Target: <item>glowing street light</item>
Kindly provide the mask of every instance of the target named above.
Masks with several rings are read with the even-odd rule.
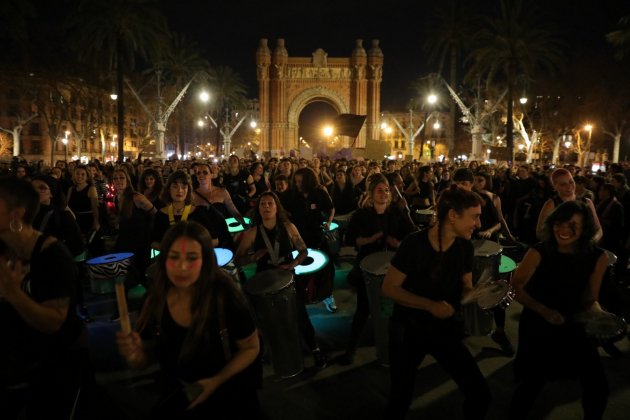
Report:
[[[207,103],[210,99],[210,95],[208,92],[204,91],[202,91],[199,95],[199,97],[202,102]]]
[[[526,97],[521,97],[519,100],[520,104],[524,105],[528,102],[528,98]]]
[[[334,130],[332,126],[326,126],[323,128],[323,132],[324,136],[329,137],[331,137],[333,134]]]
[[[427,98],[427,102],[432,105],[436,103],[438,98],[437,99],[437,95],[433,94],[429,94]]]

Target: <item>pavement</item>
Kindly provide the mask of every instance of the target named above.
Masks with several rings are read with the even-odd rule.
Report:
[[[357,296],[344,280],[351,266],[352,251],[342,249],[342,256],[336,261],[335,296],[338,308],[336,313],[329,313],[322,304],[309,305],[308,311],[315,328],[321,349],[328,354],[330,361],[328,368],[319,371],[313,367],[312,357],[305,353],[305,370],[293,378],[283,379],[275,375],[271,363],[265,363],[263,386],[259,393],[263,418],[268,420],[381,419],[387,399],[389,386],[389,372],[376,357],[372,324],[368,323],[353,366],[342,366],[335,363],[335,358],[343,352],[349,332]],[[154,366],[143,372],[133,372],[127,369],[115,350],[114,335],[119,325],[108,321],[116,303],[113,295],[88,295],[89,310],[96,321],[87,325],[90,335],[91,357],[95,373],[97,392],[93,393],[88,418],[144,419],[156,399],[155,375],[159,367]],[[460,419],[463,398],[455,384],[431,357],[427,357],[418,370],[414,398],[408,419]],[[512,372],[512,358],[504,356],[489,336],[474,336],[466,338],[466,343],[477,361],[490,386],[493,398],[487,420],[503,420],[507,418],[508,406],[514,386]],[[628,420],[630,416],[630,340],[624,339],[617,344],[623,355],[614,358],[601,351],[601,355],[607,373],[611,392],[604,420]],[[582,419],[579,383],[570,381],[549,382],[536,402],[531,418],[553,420]],[[518,320],[522,308],[516,301],[507,310],[506,333],[516,348]],[[141,286],[130,292],[130,307],[132,318],[136,316],[143,290]]]

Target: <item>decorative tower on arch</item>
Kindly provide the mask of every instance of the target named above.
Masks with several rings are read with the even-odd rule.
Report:
[[[260,123],[261,133],[261,149],[275,155],[288,154],[289,150],[298,148],[298,122],[301,111],[310,103],[316,101],[325,101],[335,108],[338,114],[347,113],[367,116],[366,121],[354,145],[357,149],[365,147],[366,139],[379,139],[380,91],[382,78],[383,56],[378,40],[373,40],[369,52],[364,49],[362,40],[357,39],[351,57],[331,57],[321,48],[316,50],[311,57],[290,57],[286,48],[284,39],[278,39],[273,51],[269,48],[267,39],[261,39],[256,54],[257,76],[259,84]]]

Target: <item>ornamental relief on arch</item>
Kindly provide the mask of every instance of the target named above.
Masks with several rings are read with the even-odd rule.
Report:
[[[352,68],[341,68],[319,67],[288,67],[286,77],[289,79],[351,79],[353,74]]]

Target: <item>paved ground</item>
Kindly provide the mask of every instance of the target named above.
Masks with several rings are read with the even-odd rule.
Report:
[[[341,367],[332,361],[329,367],[321,371],[313,370],[310,356],[305,356],[305,370],[297,377],[283,380],[274,375],[271,365],[266,364],[264,384],[260,397],[264,417],[269,420],[380,419],[387,396],[389,384],[388,369],[380,365],[375,356],[370,323],[353,366]],[[115,302],[112,296],[96,296],[91,298],[90,308],[97,321],[89,325],[92,354],[99,389],[91,418],[144,418],[155,397],[151,371],[140,374],[128,371],[116,353],[113,336],[118,327],[107,320]],[[462,399],[455,385],[431,358],[427,358],[418,371],[415,398],[408,418],[437,419],[461,419],[460,411]],[[345,338],[349,332],[356,297],[344,281],[350,265],[342,260],[337,269],[335,297],[340,310],[334,314],[329,313],[320,305],[311,305],[309,311],[323,348],[333,360],[345,348]],[[493,401],[488,418],[494,420],[506,419],[507,408],[513,387],[512,376],[512,359],[502,355],[489,337],[468,337],[467,344],[475,356],[492,390]],[[610,384],[611,394],[605,420],[628,420],[630,411],[630,342],[626,338],[618,344],[625,356],[614,359],[602,353]],[[564,420],[581,419],[580,390],[576,383],[559,381],[549,384],[537,402],[532,419]],[[506,332],[516,346],[518,318],[521,308],[517,303],[509,307]],[[140,290],[131,293],[131,308],[137,308]]]

